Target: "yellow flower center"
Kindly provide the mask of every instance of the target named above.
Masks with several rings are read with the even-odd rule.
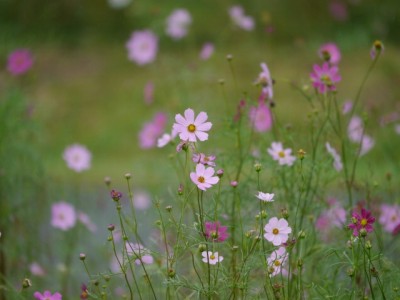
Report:
[[[279,234],[279,229],[275,228],[272,230],[273,235],[274,234],[275,235]]]
[[[325,74],[326,75],[321,76],[321,79],[323,83],[327,86],[332,86],[333,84],[331,79],[330,76],[329,76]]]
[[[281,264],[281,262],[279,260],[275,260],[274,263],[275,266],[279,267]]]
[[[198,179],[198,180],[200,183],[204,183],[205,182],[205,178],[203,176],[199,176]]]
[[[364,228],[366,226],[368,222],[367,219],[363,218],[360,223]]]
[[[196,128],[197,127],[193,124],[190,124],[187,128],[189,132],[193,133],[194,131],[195,133]]]
[[[283,151],[279,151],[281,152],[278,152],[279,157],[284,158],[285,157],[285,153]]]
[[[211,256],[210,254],[210,259],[214,260],[216,258],[214,254],[212,254]]]

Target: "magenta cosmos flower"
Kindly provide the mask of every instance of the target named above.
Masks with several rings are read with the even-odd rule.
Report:
[[[196,167],[196,172],[191,172],[190,175],[192,182],[196,184],[198,188],[204,191],[211,187],[211,186],[216,184],[219,180],[219,177],[215,176],[213,176],[215,172],[215,170],[211,167],[205,168],[204,164],[197,164]]]
[[[339,49],[335,43],[327,43],[322,45],[319,49],[318,53],[320,57],[321,58],[331,64],[336,65],[340,62],[341,58],[341,54]]]
[[[76,212],[74,206],[66,202],[59,202],[53,204],[51,210],[51,225],[54,227],[62,230],[65,231],[74,227],[76,222],[77,218]]]
[[[196,142],[198,138],[200,141],[204,141],[208,139],[208,133],[205,132],[210,130],[212,126],[212,122],[206,122],[208,117],[205,112],[200,112],[196,118],[193,110],[189,108],[185,110],[184,115],[178,114],[174,117],[176,122],[173,126],[173,129],[179,136],[182,141]]]
[[[373,226],[371,225],[375,222],[375,218],[371,215],[371,212],[363,208],[362,208],[360,214],[354,211],[353,210],[352,217],[352,223],[348,225],[349,228],[353,230],[353,234],[354,236],[358,236],[360,232],[360,230],[364,229],[367,233],[369,233],[373,231]]]
[[[144,30],[142,31],[137,31],[133,32],[130,38],[126,44],[126,47],[128,51],[128,56],[129,60],[133,61],[139,65],[144,65],[150,63],[154,61],[156,57],[158,49],[158,38],[152,31],[148,30]]]
[[[53,294],[52,295],[50,291],[45,291],[43,294],[39,292],[35,292],[33,296],[38,300],[62,300],[62,296],[61,294],[57,292]]]
[[[291,227],[288,226],[288,222],[284,219],[282,218],[278,220],[275,216],[269,220],[269,222],[265,225],[264,229],[265,233],[264,235],[265,239],[272,243],[275,246],[279,246],[283,243],[287,241],[289,235],[292,231]]]
[[[219,221],[215,221],[217,222],[206,222],[205,225],[205,234],[207,238],[216,242],[221,242],[225,241],[228,237],[227,228],[226,226],[221,226]]]
[[[336,83],[341,81],[341,76],[339,75],[338,66],[331,66],[326,62],[321,66],[314,64],[313,71],[310,75],[312,82],[313,86],[317,89],[319,93],[323,94],[327,91],[336,91]]]
[[[8,57],[7,66],[8,71],[13,75],[18,76],[16,75],[21,75],[25,73],[31,68],[33,64],[33,60],[32,55],[30,51],[26,49],[17,49],[12,52]]]

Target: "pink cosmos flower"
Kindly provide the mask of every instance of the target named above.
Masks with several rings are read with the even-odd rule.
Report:
[[[51,216],[51,225],[56,228],[58,228],[64,231],[68,230],[75,226],[76,221],[77,217],[76,214],[75,209],[71,204],[64,202],[53,203],[51,210],[52,215]]]
[[[214,44],[207,42],[208,43],[204,43],[200,52],[199,56],[201,60],[208,60],[214,52],[215,46],[214,48]]]
[[[62,296],[61,294],[57,292],[53,294],[52,295],[50,291],[45,291],[43,294],[39,292],[35,292],[33,296],[38,300],[62,300]]]
[[[379,222],[383,227],[385,231],[392,233],[400,223],[400,206],[398,205],[394,205],[382,204],[380,208],[381,212],[379,219]]]
[[[260,64],[262,71],[259,75],[256,81],[256,84],[260,84],[262,87],[262,94],[268,98],[266,99],[272,100],[273,98],[273,81],[268,67],[265,62]]]
[[[227,232],[227,226],[221,226],[219,221],[215,221],[217,222],[205,222],[205,235],[207,239],[212,240],[215,242],[222,242],[226,240],[229,236]]]
[[[272,126],[272,115],[270,110],[267,104],[263,101],[259,101],[258,107],[251,107],[249,111],[249,117],[250,121],[256,132],[265,132],[270,130]]]
[[[353,211],[352,216],[352,223],[348,225],[349,228],[353,230],[353,236],[358,236],[360,232],[361,229],[365,229],[366,232],[369,233],[373,231],[373,226],[371,225],[375,222],[375,218],[371,215],[371,212],[363,208],[362,207],[360,215],[357,211]]]
[[[275,246],[279,246],[287,241],[289,235],[292,231],[291,227],[288,226],[288,222],[283,218],[279,219],[279,220],[275,217],[274,217],[269,220],[269,222],[265,225],[264,229],[265,233],[264,235],[265,239],[272,243]]]
[[[229,8],[228,12],[233,23],[238,26],[238,27],[247,31],[250,31],[254,29],[254,19],[251,17],[244,14],[244,11],[242,6],[237,5]]]
[[[152,81],[148,81],[145,86],[144,89],[144,99],[145,103],[149,105],[149,104],[153,103],[154,95],[154,85]]]
[[[127,254],[136,258],[135,260],[135,264],[137,265],[146,264],[151,264],[154,262],[154,258],[150,255],[149,250],[147,249],[142,245],[138,243],[132,243],[126,242],[125,246],[127,251]]]
[[[257,198],[264,202],[272,202],[275,200],[273,199],[275,194],[273,193],[264,193],[259,191],[258,194],[259,195],[256,195]]]
[[[318,53],[321,59],[325,60],[331,64],[336,65],[338,64],[341,58],[341,54],[339,49],[335,43],[327,43],[322,45],[319,49]]]
[[[206,122],[208,115],[204,112],[200,112],[196,118],[193,110],[189,108],[184,111],[184,117],[180,114],[175,115],[175,120],[177,122],[173,125],[173,129],[179,136],[182,141],[196,142],[198,138],[200,141],[204,141],[208,139],[208,134],[205,132],[210,130],[212,126],[212,122]]]
[[[219,252],[212,253],[214,252],[208,251],[203,251],[202,254],[203,258],[202,259],[203,262],[208,263],[211,265],[214,265],[222,261],[224,258],[217,253]]]
[[[317,89],[319,93],[323,94],[328,91],[335,91],[336,89],[335,84],[341,81],[341,76],[339,75],[339,71],[337,66],[331,66],[326,61],[322,66],[316,65],[316,63],[313,67],[313,71],[310,75],[312,81],[313,87]]]
[[[178,40],[182,38],[187,35],[189,25],[191,24],[192,20],[190,13],[185,9],[176,9],[171,13],[167,19],[167,26],[166,31],[167,35],[171,37],[176,40]]]
[[[33,59],[32,55],[30,51],[26,49],[17,49],[12,52],[8,57],[7,66],[8,71],[13,75],[17,76],[25,73],[32,67],[33,63]]]
[[[286,263],[289,254],[286,251],[285,247],[279,247],[277,250],[273,251],[269,257],[267,259],[267,263],[269,268],[270,277],[272,277],[278,275],[282,270],[283,265]]]
[[[280,165],[286,165],[290,166],[293,165],[294,161],[296,160],[296,156],[291,155],[292,151],[290,148],[284,149],[283,148],[282,143],[278,142],[272,142],[271,147],[267,149],[269,154],[271,155],[274,160],[278,161]]]
[[[216,166],[215,162],[216,156],[213,155],[207,156],[203,153],[194,153],[192,158],[193,162],[200,164],[201,164],[214,167]]]
[[[346,220],[346,212],[344,208],[340,205],[340,203],[333,199],[331,199],[329,204],[329,208],[322,213],[321,214],[318,218],[316,222],[316,228],[321,231],[325,233],[331,229],[335,227],[339,228],[343,226]]]
[[[155,147],[157,143],[158,139],[163,133],[165,129],[167,121],[167,117],[165,113],[159,112],[154,115],[153,119],[149,122],[144,123],[143,127],[139,134],[139,144],[142,149],[149,149]]]
[[[353,142],[362,144],[361,145],[360,152],[360,156],[361,156],[365,154],[371,150],[375,144],[375,140],[371,137],[368,135],[364,134],[364,129],[363,122],[361,118],[357,116],[353,116],[350,121],[348,127],[348,133],[349,139]]]
[[[30,264],[29,269],[32,274],[33,275],[41,277],[46,275],[46,272],[40,264],[36,262],[34,262]]]
[[[197,164],[196,167],[196,172],[191,172],[190,175],[192,182],[196,184],[198,188],[204,191],[211,187],[219,182],[219,177],[215,176],[213,176],[215,172],[215,171],[212,167],[204,168],[206,167],[202,164]]]
[[[360,154],[358,155],[362,156],[369,152],[374,146],[375,144],[375,140],[371,137],[368,135],[364,135],[361,142],[361,145]]]
[[[150,63],[154,61],[156,57],[158,49],[158,38],[152,31],[148,30],[143,30],[141,31],[137,31],[133,32],[130,38],[126,44],[126,47],[128,51],[128,59],[140,65],[144,65]]]
[[[90,152],[85,146],[78,144],[74,144],[69,146],[64,150],[63,154],[63,158],[67,164],[68,167],[73,170],[77,172],[82,172],[82,171],[90,169],[91,165],[91,160],[92,156]]]
[[[337,172],[341,171],[343,168],[343,166],[340,155],[338,155],[338,154],[334,148],[332,148],[328,141],[325,146],[328,152],[333,158],[333,165]]]

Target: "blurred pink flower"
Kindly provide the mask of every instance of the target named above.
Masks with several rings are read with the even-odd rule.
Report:
[[[138,243],[132,243],[126,242],[125,246],[126,248],[127,254],[136,258],[135,260],[135,264],[137,265],[146,264],[152,264],[154,261],[153,257],[150,254],[148,249],[147,249],[142,245]]]
[[[129,60],[133,61],[139,65],[144,65],[150,63],[154,61],[156,57],[158,49],[158,38],[152,31],[148,30],[143,30],[141,31],[137,31],[133,32],[130,38],[126,44],[126,47],[128,51],[128,56]]]
[[[205,222],[205,234],[206,238],[215,242],[222,242],[226,240],[229,236],[227,232],[227,226],[221,226],[220,221],[215,221],[217,222]]]
[[[345,3],[341,1],[334,0],[329,2],[329,9],[330,13],[335,20],[340,22],[344,22],[347,21],[348,17],[348,11],[347,7]]]
[[[346,115],[347,114],[352,110],[353,106],[353,102],[349,100],[349,101],[344,102],[342,107],[342,111],[343,115]]]
[[[145,210],[149,208],[152,202],[151,203],[151,198],[149,194],[143,191],[137,191],[133,196],[133,204],[136,209],[141,210]]]
[[[331,229],[335,227],[339,228],[344,226],[346,219],[346,212],[344,208],[340,205],[340,203],[335,200],[329,204],[329,208],[323,212],[321,214],[318,218],[316,222],[316,228],[320,231],[324,232],[324,234]]]
[[[199,56],[201,60],[208,60],[214,52],[215,46],[214,48],[214,44],[207,42],[208,43],[204,43],[200,52]]]
[[[42,266],[38,263],[36,262],[34,262],[30,264],[29,269],[32,275],[41,277],[46,275],[46,273]]]
[[[382,204],[380,208],[381,211],[379,219],[379,222],[383,227],[385,231],[392,233],[399,224],[400,226],[400,206],[396,204],[392,205],[384,204]]]
[[[264,233],[264,238],[270,242],[275,246],[279,246],[287,241],[289,235],[292,231],[291,227],[289,227],[288,222],[283,218],[279,219],[275,217],[272,217],[265,226],[264,228],[265,234]]]
[[[335,91],[336,89],[335,84],[341,81],[341,76],[339,75],[339,71],[337,66],[331,66],[326,61],[322,66],[316,65],[316,63],[313,67],[313,71],[310,75],[312,81],[313,87],[317,89],[319,93],[323,94],[327,91]]]
[[[287,165],[289,166],[294,165],[293,164],[296,159],[296,157],[291,154],[293,150],[289,148],[285,149],[284,150],[282,143],[280,142],[272,142],[271,147],[267,149],[269,154],[272,156],[273,160],[274,160],[278,161],[280,165]]]
[[[254,130],[258,132],[265,132],[270,130],[272,126],[272,115],[270,110],[267,104],[263,101],[259,101],[258,107],[251,107],[249,111],[249,118],[252,125],[253,127],[254,125]]]
[[[162,135],[165,130],[167,119],[166,114],[160,112],[156,113],[152,120],[149,122],[144,123],[143,127],[139,134],[139,144],[142,149],[147,149],[155,147],[157,143],[158,138]]]
[[[149,105],[149,104],[153,103],[154,97],[154,85],[152,81],[148,81],[145,86],[144,89],[144,97],[145,103]]]
[[[82,223],[89,231],[94,232],[98,229],[97,228],[96,224],[93,223],[88,215],[80,211],[78,211],[77,216],[78,221]]]
[[[335,43],[327,43],[322,45],[319,49],[318,53],[321,59],[330,63],[330,64],[337,65],[339,62],[341,58],[341,54],[339,49]]]
[[[375,145],[375,141],[372,137],[368,135],[364,135],[361,142],[361,145],[360,154],[358,155],[362,156],[364,155],[371,150],[374,146]]]
[[[196,118],[193,110],[189,108],[184,111],[184,117],[180,114],[175,115],[175,119],[176,123],[173,125],[173,129],[179,136],[182,141],[196,142],[197,140],[204,141],[208,139],[208,133],[205,132],[210,130],[212,126],[212,122],[206,122],[208,118],[207,114],[204,112],[200,112]]]
[[[338,155],[338,154],[334,148],[327,142],[325,145],[328,152],[333,158],[333,165],[337,172],[341,171],[343,168],[343,166],[340,155]]]
[[[240,5],[236,5],[229,8],[228,12],[233,23],[238,26],[238,27],[247,31],[250,31],[254,29],[254,19],[251,17],[244,14],[244,12],[243,7],[239,6]]]
[[[262,88],[262,93],[260,97],[264,100],[265,100],[265,96],[268,100],[273,100],[273,81],[268,67],[265,62],[260,64],[262,71],[259,75],[256,81],[256,84],[260,84]]]
[[[269,273],[271,278],[272,277],[278,275],[282,270],[283,265],[285,264],[287,260],[289,255],[286,251],[286,247],[279,247],[278,249],[273,251],[269,257],[267,258],[268,270]]]
[[[176,40],[180,39],[186,36],[188,31],[188,27],[189,27],[192,21],[192,19],[190,13],[185,9],[176,9],[168,16],[167,20],[167,24],[166,33],[171,37]]]
[[[91,158],[92,158],[91,154],[88,149],[84,146],[79,144],[74,144],[69,146],[64,150],[63,157],[69,168],[77,172],[79,172],[90,169],[91,165]]]
[[[198,188],[204,191],[211,187],[219,182],[219,177],[215,176],[213,176],[215,172],[215,171],[212,167],[204,168],[206,167],[202,164],[197,164],[196,167],[196,172],[192,172],[190,173],[190,177],[193,183],[197,185]]]
[[[25,73],[32,67],[33,63],[33,59],[32,55],[30,51],[26,49],[16,49],[8,56],[7,67],[8,71],[13,75],[18,76],[16,75],[21,75]]]
[[[348,227],[353,230],[353,236],[358,236],[360,232],[362,229],[369,233],[373,231],[373,226],[371,225],[375,222],[375,218],[372,216],[371,212],[363,208],[361,208],[361,213],[359,213],[355,211],[353,211],[352,216],[352,220]]]
[[[364,155],[368,152],[373,148],[375,144],[375,140],[371,137],[368,135],[364,134],[364,129],[363,122],[361,118],[357,116],[353,116],[349,122],[348,129],[348,133],[349,139],[353,142],[362,144],[360,146],[360,156]]]
[[[50,291],[46,291],[42,294],[39,292],[35,292],[33,296],[38,300],[62,300],[62,296],[61,294],[57,292],[53,294],[52,295]]]
[[[66,202],[62,202],[55,203],[52,205],[51,212],[51,224],[53,227],[58,228],[65,231],[75,226],[76,221],[77,217],[76,215],[75,208],[70,204]]]

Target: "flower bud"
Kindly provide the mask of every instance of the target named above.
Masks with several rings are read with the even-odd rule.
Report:
[[[168,205],[170,206],[166,206],[166,208],[165,208],[167,212],[171,212],[172,210],[172,206]]]
[[[115,225],[113,224],[109,224],[107,228],[110,232],[114,231],[115,227]]]
[[[84,253],[80,253],[79,257],[81,261],[84,261],[86,259],[86,255]]]
[[[207,250],[207,248],[205,244],[199,244],[198,248],[199,252],[202,252]]]
[[[183,195],[184,191],[184,188],[182,184],[180,184],[178,188],[178,195],[181,195],[179,196]]]
[[[131,177],[131,173],[126,173],[125,176],[125,177],[128,181]]]
[[[370,249],[372,248],[372,245],[370,241],[368,239],[365,243],[365,248],[369,250]]]
[[[349,277],[353,277],[355,273],[354,269],[353,268],[349,268],[348,270],[347,268],[347,274]]]
[[[104,179],[104,183],[109,187],[111,183],[111,178],[109,177],[105,177]]]
[[[226,56],[226,58],[228,61],[232,61],[233,59],[233,55],[229,54]]]
[[[365,228],[361,228],[359,234],[361,235],[359,236],[366,237],[367,236],[367,232]]]
[[[117,202],[121,199],[122,195],[122,193],[117,191],[113,189],[110,193],[112,199],[116,202]]]
[[[261,164],[257,162],[257,163],[254,164],[254,167],[256,172],[260,172],[262,167],[262,165]]]
[[[221,178],[224,174],[224,170],[223,169],[219,169],[219,171],[218,169],[216,173],[219,178]]]
[[[230,184],[233,188],[236,188],[238,186],[238,182],[236,181],[231,181]]]
[[[282,217],[287,220],[289,218],[289,214],[287,209],[285,208],[284,207],[281,211]]]
[[[299,149],[297,155],[298,153],[298,158],[301,160],[303,160],[305,156],[306,152],[302,149]]]
[[[22,282],[22,288],[25,289],[26,289],[32,286],[32,284],[30,280],[31,279],[25,278],[24,278]]]

